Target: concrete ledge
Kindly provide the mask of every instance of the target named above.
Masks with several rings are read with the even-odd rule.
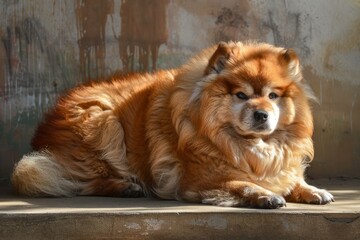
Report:
[[[232,208],[225,208],[203,205],[181,203],[174,201],[165,201],[149,199],[131,199],[92,197],[58,198],[43,198],[39,199],[23,198],[13,196],[3,189],[0,198],[0,239],[143,239],[237,239],[241,238],[250,239],[346,239],[360,239],[360,180],[323,180],[312,183],[317,186],[326,188],[334,194],[336,202],[328,205],[321,205],[289,204],[285,209],[267,210]]]

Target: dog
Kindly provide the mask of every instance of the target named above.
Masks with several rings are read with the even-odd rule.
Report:
[[[299,60],[294,50],[277,47],[265,43],[251,42],[222,42],[217,45],[204,50],[177,69],[159,71],[154,73],[132,74],[77,86],[59,98],[55,107],[49,111],[35,133],[32,143],[34,152],[24,156],[15,167],[12,177],[13,186],[18,193],[32,197],[90,195],[129,197],[151,196],[166,199],[231,207],[247,207],[271,209],[285,206],[287,202],[325,204],[335,200],[326,190],[306,184],[303,173],[314,155],[312,139],[313,121],[309,102],[314,98],[312,91],[303,79]]]

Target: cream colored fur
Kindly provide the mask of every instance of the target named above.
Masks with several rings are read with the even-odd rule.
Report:
[[[12,182],[18,187],[20,192],[27,195],[34,196],[75,196],[81,187],[81,184],[75,181],[69,177],[69,174],[64,167],[58,164],[50,152],[44,151],[42,152],[34,152],[23,157],[16,166],[12,176]]]

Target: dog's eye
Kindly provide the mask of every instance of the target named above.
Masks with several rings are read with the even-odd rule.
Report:
[[[275,99],[279,97],[276,93],[272,92],[269,94],[269,98],[271,99]]]
[[[236,96],[240,99],[244,100],[248,100],[249,98],[246,94],[242,92],[238,92],[237,94],[236,92]]]

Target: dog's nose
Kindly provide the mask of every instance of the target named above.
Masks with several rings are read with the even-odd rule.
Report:
[[[255,121],[259,123],[263,123],[267,121],[268,117],[268,113],[266,111],[260,110],[258,110],[254,112],[254,117]]]

